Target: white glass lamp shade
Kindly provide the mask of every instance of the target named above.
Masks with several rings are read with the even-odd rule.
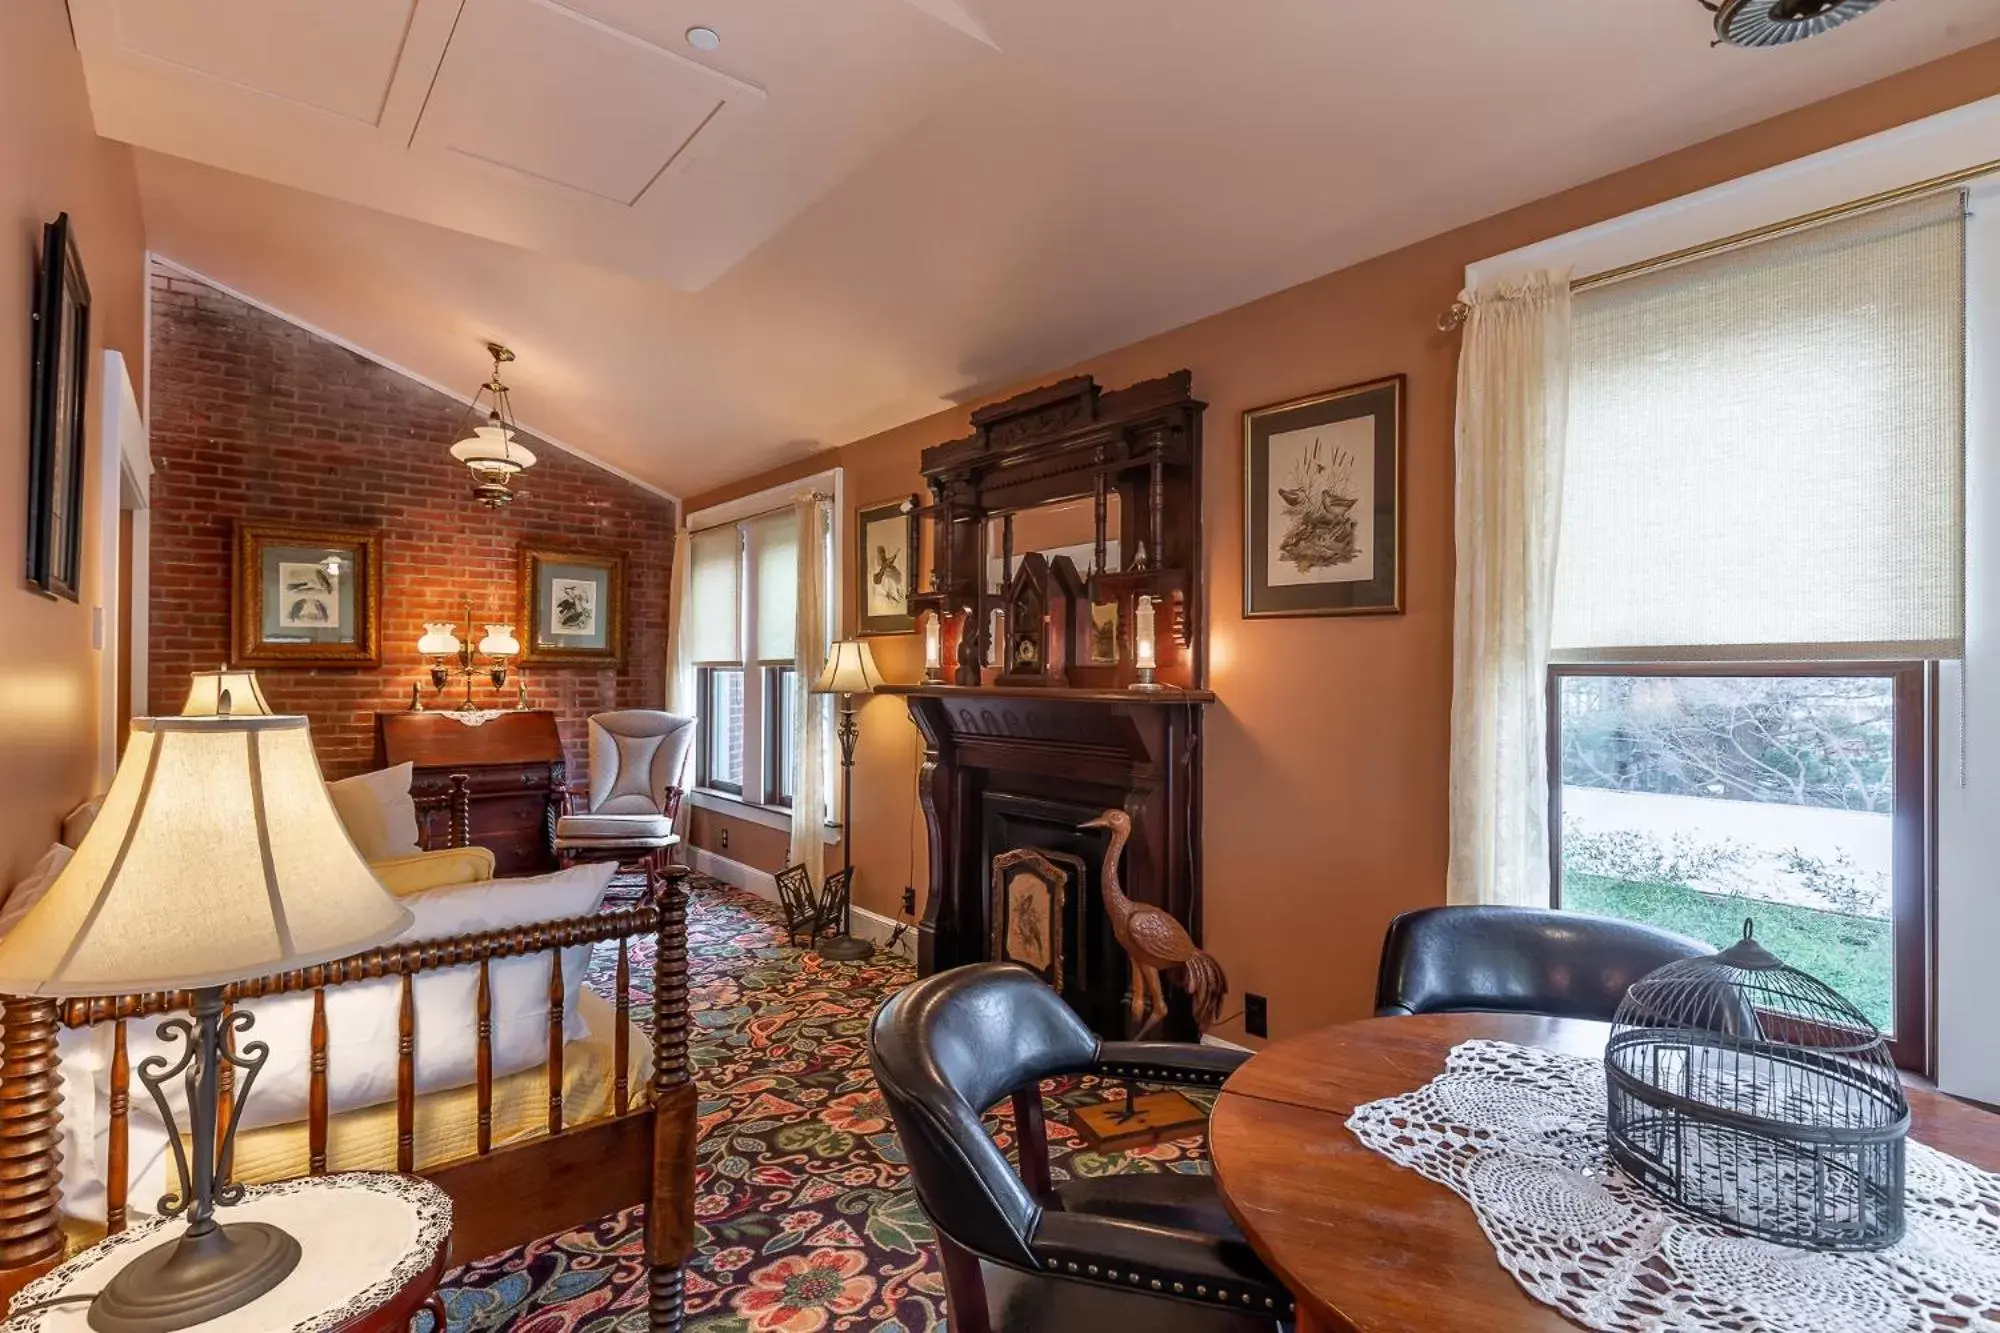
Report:
[[[838,641],[832,647],[824,671],[812,687],[812,693],[830,693],[846,695],[871,693],[884,683],[876,667],[868,643],[859,640]]]
[[[1157,652],[1154,604],[1152,597],[1143,595],[1136,598],[1135,607],[1133,643],[1134,663],[1136,668],[1143,670],[1157,668]]]
[[[511,624],[485,625],[485,634],[478,644],[478,652],[490,657],[506,657],[518,654],[522,650]]]
[[[934,612],[927,618],[924,630],[924,659],[926,670],[930,672],[937,672],[942,667],[942,616]]]
[[[182,710],[182,716],[213,716],[222,711],[221,700],[226,691],[229,698],[229,713],[236,716],[254,716],[271,715],[274,711],[263,696],[253,671],[222,669],[192,673],[190,690]]]
[[[397,936],[412,921],[409,911],[380,884],[356,850],[333,808],[312,749],[306,719],[300,716],[135,718],[127,749],[97,819],[46,895],[0,943],[0,993],[65,997],[192,989],[308,966],[372,948]]]
[[[425,623],[425,633],[420,637],[417,647],[419,654],[428,657],[446,657],[456,655],[460,650],[461,644],[455,633],[455,623]]]
[[[518,473],[534,466],[537,460],[533,452],[517,440],[513,432],[499,425],[490,423],[475,428],[473,435],[453,445],[450,450],[452,456],[477,471],[483,472]]]

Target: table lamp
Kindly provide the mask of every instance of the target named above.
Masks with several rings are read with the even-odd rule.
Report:
[[[45,896],[0,943],[0,994],[67,997],[187,990],[189,1014],[162,1022],[160,1036],[186,1044],[178,1062],[151,1056],[136,1071],[162,1113],[179,1175],[179,1190],[162,1204],[163,1214],[188,1219],[185,1232],[133,1258],[93,1299],[87,1322],[100,1333],[164,1333],[212,1320],[247,1304],[286,1279],[301,1257],[297,1239],[266,1223],[217,1223],[215,1206],[235,1202],[225,1180],[241,1105],[269,1051],[259,1042],[230,1049],[222,1016],[225,983],[338,959],[382,944],[406,928],[411,914],[381,886],[356,851],[327,796],[303,716],[237,715],[232,689],[218,691],[216,715],[134,719],[128,747],[94,825]],[[183,1077],[188,1081],[191,1154],[184,1154],[163,1087]],[[237,1071],[239,1111],[218,1146],[219,1074],[225,1062]],[[250,1029],[253,1015],[238,1009],[225,1026],[235,1035]]]
[[[254,672],[223,667],[211,671],[191,672],[191,688],[182,710],[182,716],[213,716],[220,712],[237,716],[268,715],[275,713],[262,694]],[[224,694],[230,699],[227,708],[221,704]]]
[[[859,961],[872,956],[874,945],[851,935],[852,862],[851,825],[852,776],[859,724],[853,696],[870,694],[883,683],[866,642],[855,639],[833,643],[824,671],[811,688],[812,693],[841,695],[837,729],[843,773],[841,817],[843,861],[845,887],[842,894],[840,932],[818,948],[822,957],[838,961]]]

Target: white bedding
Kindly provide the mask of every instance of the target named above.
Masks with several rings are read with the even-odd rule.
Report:
[[[594,913],[617,866],[606,861],[531,879],[493,880],[432,890],[404,898],[415,919],[400,940],[441,939]],[[401,979],[389,977],[326,988],[329,1112],[333,1114],[391,1102],[396,1096]],[[61,1142],[65,1212],[102,1222],[113,1026],[103,1022],[87,1029],[60,1031],[58,1041],[63,1099]],[[469,1086],[476,1078],[476,963],[419,974],[412,987],[416,1018],[415,1077],[418,1094]],[[313,996],[301,993],[244,1003],[256,1022],[238,1043],[266,1042],[270,1054],[244,1107],[243,1128],[302,1122],[308,1113]],[[488,967],[493,1020],[493,1073],[495,1080],[542,1065],[547,1060],[549,952],[493,961]],[[128,1022],[131,1202],[151,1206],[169,1169],[165,1128],[137,1071],[149,1056],[178,1060],[183,1043],[160,1041],[157,1020]],[[564,1041],[583,1040],[594,1032],[586,1011],[609,1014],[609,1006],[582,986],[592,945],[563,949]],[[180,1126],[187,1125],[184,1081],[175,1078],[167,1086],[169,1104]],[[613,1019],[600,1016],[595,1032],[611,1033]]]

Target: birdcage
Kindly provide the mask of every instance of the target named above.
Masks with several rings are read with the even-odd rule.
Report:
[[[1606,1055],[1609,1145],[1616,1164],[1654,1193],[1683,1210],[1780,1244],[1823,1250],[1871,1250],[1894,1243],[1903,1233],[1905,1146],[1910,1111],[1884,1039],[1864,1015],[1827,985],[1783,963],[1754,939],[1754,923],[1746,922],[1742,939],[1720,954],[1672,963],[1633,983],[1618,1010]]]

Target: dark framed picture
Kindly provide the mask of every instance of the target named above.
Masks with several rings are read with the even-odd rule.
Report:
[[[1400,613],[1403,609],[1402,523],[1404,379],[1403,375],[1245,412],[1245,491],[1244,616],[1265,617]]]
[[[79,600],[84,458],[84,429],[91,297],[66,212],[44,227],[42,264],[36,287],[33,321],[26,568],[28,581],[46,594]]]
[[[261,524],[238,521],[235,526],[232,566],[233,665],[243,666],[370,666],[380,664],[380,605],[381,535],[373,529]]]
[[[522,659],[525,664],[617,666],[622,663],[625,568],[623,555],[525,547],[520,548],[520,622],[525,628]]]
[[[908,606],[914,578],[915,544],[915,522],[901,498],[860,507],[856,514],[855,593],[857,632],[860,636],[907,634],[915,632],[915,619]]]

